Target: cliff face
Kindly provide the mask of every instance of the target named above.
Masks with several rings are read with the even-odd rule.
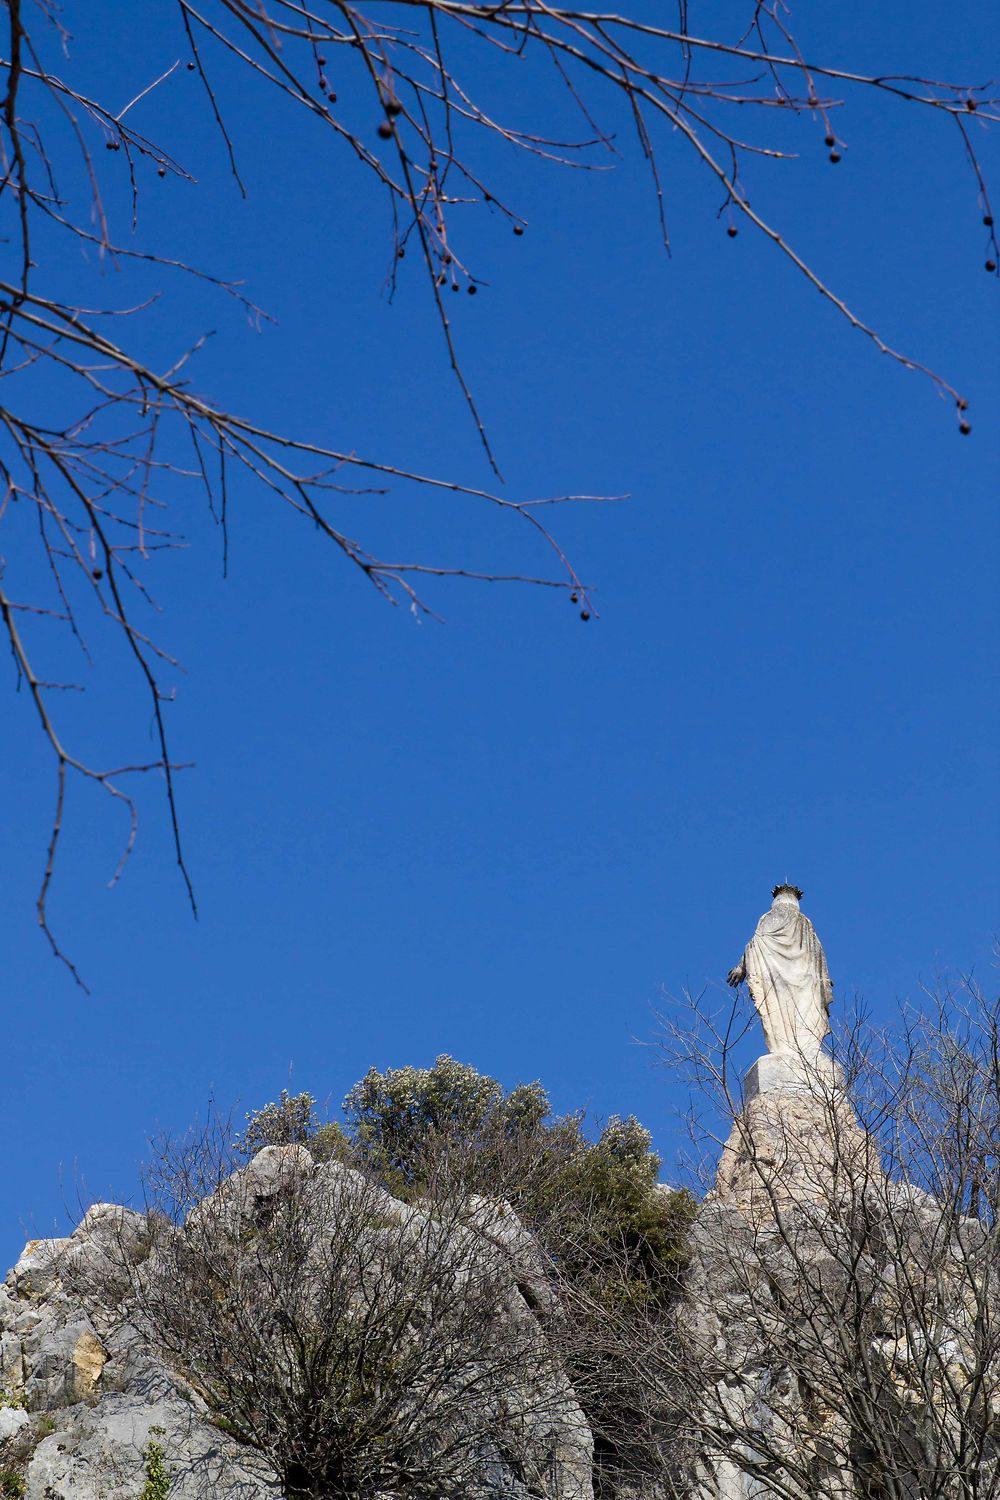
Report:
[[[189,1261],[191,1244],[247,1246],[239,1261],[241,1315],[258,1319],[253,1336],[268,1349],[278,1348],[275,1282],[258,1276],[276,1241],[275,1221],[293,1191],[299,1226],[296,1295],[330,1277],[330,1247],[342,1222],[361,1249],[369,1289],[344,1290],[339,1303],[318,1316],[329,1323],[372,1314],[378,1299],[399,1306],[398,1282],[431,1251],[447,1270],[408,1310],[399,1337],[432,1360],[442,1347],[450,1349],[461,1339],[461,1306],[487,1285],[500,1320],[503,1345],[523,1355],[508,1362],[509,1389],[498,1392],[484,1352],[478,1370],[437,1368],[422,1390],[419,1368],[412,1383],[418,1396],[400,1422],[434,1401],[457,1450],[461,1436],[452,1413],[479,1388],[488,1390],[488,1444],[468,1492],[488,1495],[491,1482],[506,1495],[557,1494],[567,1500],[592,1500],[592,1438],[571,1387],[546,1351],[541,1322],[547,1290],[530,1240],[507,1205],[475,1202],[466,1224],[445,1243],[435,1222],[335,1163],[315,1164],[302,1147],[268,1147],[196,1209],[181,1230],[113,1205],[96,1205],[69,1238],[30,1243],[0,1290],[0,1494],[25,1495],[27,1500],[135,1500],[169,1494],[172,1500],[282,1500],[291,1484],[279,1484],[273,1459],[229,1435],[233,1428],[210,1403],[205,1363],[163,1356],[153,1289],[166,1296]],[[422,1318],[445,1320],[458,1308],[445,1337],[412,1344]],[[211,1287],[223,1328],[233,1288],[220,1283]],[[196,1307],[190,1309],[192,1349],[200,1348]],[[169,1478],[169,1490],[154,1479],[159,1462]],[[188,1316],[182,1287],[175,1312]],[[363,1202],[364,1233],[354,1230]]]
[[[75,1288],[99,1279],[109,1286],[117,1273],[119,1246],[132,1240],[138,1249],[144,1238],[143,1218],[117,1206],[102,1204],[91,1208],[70,1238],[30,1242],[0,1290],[0,1381],[8,1404],[0,1412],[0,1438],[4,1439],[0,1471],[23,1476],[26,1500],[136,1500],[143,1492],[150,1457],[159,1446],[175,1479],[171,1495],[183,1500],[214,1496],[222,1500],[280,1500],[281,1490],[267,1478],[266,1468],[214,1426],[206,1404],[189,1383],[168,1368],[130,1324],[119,1321],[112,1307],[102,1310],[86,1304]]]

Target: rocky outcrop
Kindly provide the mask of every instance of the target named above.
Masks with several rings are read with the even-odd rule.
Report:
[[[263,1468],[219,1430],[203,1400],[180,1375],[170,1370],[116,1313],[113,1290],[126,1253],[142,1258],[146,1237],[143,1217],[104,1203],[91,1208],[70,1238],[30,1242],[0,1290],[0,1363],[4,1406],[0,1411],[0,1468],[24,1477],[26,1500],[135,1500],[142,1492],[151,1443],[166,1454],[174,1500],[281,1500],[281,1492]],[[106,1308],[84,1307],[78,1287],[99,1282],[110,1295]]]
[[[71,1236],[29,1244],[0,1291],[0,1470],[23,1476],[26,1500],[138,1500],[151,1454],[159,1449],[171,1479],[170,1500],[282,1500],[284,1491],[261,1456],[229,1436],[182,1360],[163,1355],[136,1291],[169,1271],[169,1228],[119,1206],[104,1204],[92,1207]],[[362,1196],[371,1252],[390,1276],[438,1232],[430,1216],[393,1198],[338,1163],[317,1164],[302,1147],[266,1148],[192,1212],[189,1233],[255,1235],[291,1183],[296,1183],[318,1252],[336,1230],[338,1216],[356,1213]],[[554,1361],[539,1357],[529,1382],[512,1385],[503,1402],[522,1460],[520,1477],[510,1466],[501,1433],[494,1456],[485,1455],[483,1470],[507,1496],[524,1495],[525,1467],[534,1493],[558,1494],[562,1500],[593,1500],[591,1434],[570,1385]],[[548,1289],[535,1246],[508,1205],[479,1201],[451,1234],[456,1279],[487,1262],[504,1294],[512,1344],[516,1335],[544,1350],[543,1312]],[[305,1246],[302,1276],[308,1281],[310,1249]]]
[[[752,1224],[773,1224],[785,1213],[830,1204],[853,1193],[860,1183],[873,1182],[882,1176],[877,1145],[861,1130],[844,1091],[832,1077],[828,1088],[773,1087],[750,1098],[734,1122],[720,1161],[715,1184],[705,1203],[737,1208]]]
[[[701,1500],[844,1500],[876,1493],[912,1496],[1000,1495],[1000,1349],[994,1333],[1000,1302],[995,1230],[884,1172],[876,1142],[861,1129],[844,1092],[775,1088],[751,1099],[734,1123],[716,1178],[695,1222],[682,1325],[686,1390],[697,1419]],[[977,1477],[973,1491],[962,1488],[971,1472]]]

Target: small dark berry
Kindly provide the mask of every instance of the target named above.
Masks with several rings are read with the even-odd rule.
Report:
[[[974,113],[977,107],[977,103],[974,99],[970,98],[966,102],[966,109]]]
[[[324,67],[327,61],[326,57],[322,55],[318,55],[316,59],[317,65],[320,67]]]
[[[329,80],[324,75],[320,75],[318,81],[318,85],[321,90],[325,92],[329,89]]]
[[[829,134],[825,136],[824,143],[829,149],[836,145],[836,138],[832,135]]]
[[[571,602],[574,604],[578,603],[579,598],[578,593],[574,591],[571,593],[570,598]]]
[[[93,580],[99,581],[103,578],[103,569],[96,567],[92,571]]]
[[[328,94],[328,98],[331,103],[337,103],[337,93],[331,89]]]
[[[515,224],[513,230],[515,236],[520,236],[524,234],[524,229],[522,225]]]
[[[958,410],[963,411],[967,410],[968,406],[968,400],[965,398],[958,398],[957,405]]]
[[[483,197],[484,203],[489,203],[493,201],[492,196],[488,191],[484,191]]]
[[[166,177],[167,170],[165,166],[161,165],[158,169],[157,175],[161,178]]]
[[[829,158],[830,162],[836,164],[841,160],[841,154],[835,150],[830,152]]]
[[[405,252],[405,247],[400,247],[397,252],[397,258],[401,260],[401,259],[405,258],[406,250]]]
[[[971,432],[971,425],[966,419],[959,423],[959,430],[962,435],[969,435]]]
[[[397,116],[402,112],[402,105],[395,99],[391,99],[387,101],[385,106],[387,114],[392,117]]]
[[[469,295],[475,295],[477,292],[477,288],[475,284],[469,284],[467,291]]]
[[[453,282],[451,285],[451,290],[454,292],[458,292],[460,288],[457,282]]]
[[[989,227],[993,227],[994,220],[992,215],[987,214],[983,217],[983,221],[984,226]]]
[[[588,610],[585,609],[580,612],[580,616],[581,620],[586,621],[590,620],[590,614]]]
[[[379,124],[377,134],[384,139],[391,139],[394,133],[392,125],[388,121],[384,121]]]
[[[997,264],[995,260],[991,259],[987,259],[985,263],[985,270],[989,273],[993,273],[997,268]]]
[[[727,234],[730,238],[734,238],[738,235],[738,230],[735,225],[730,225],[727,230]]]
[[[193,61],[189,61],[186,66],[188,71],[194,71],[196,66]]]

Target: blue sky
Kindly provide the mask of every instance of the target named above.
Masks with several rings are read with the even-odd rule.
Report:
[[[169,718],[177,756],[198,764],[181,779],[180,810],[201,919],[188,912],[153,786],[143,792],[139,847],[123,882],[109,892],[120,830],[95,792],[76,787],[51,908],[60,935],[94,990],[85,998],[50,957],[33,919],[52,795],[51,768],[27,706],[6,669],[3,748],[6,1046],[0,1248],[11,1262],[25,1234],[55,1233],[82,1196],[130,1196],[150,1132],[183,1129],[212,1097],[248,1110],[290,1085],[336,1103],[370,1065],[426,1064],[445,1051],[511,1083],[540,1077],[558,1108],[638,1114],[672,1167],[685,1095],[645,1046],[672,995],[722,985],[778,879],[802,884],[842,1000],[861,993],[878,1018],[942,973],[974,971],[994,993],[997,922],[997,284],[982,272],[984,234],[957,135],[936,119],[854,98],[842,117],[846,160],[833,170],[822,151],[759,173],[751,197],[888,338],[950,377],[972,399],[970,440],[926,382],[881,358],[751,233],[726,239],[715,194],[669,138],[662,140],[674,254],[663,257],[645,167],[631,148],[612,172],[570,174],[486,144],[482,159],[530,227],[520,240],[494,218],[469,218],[467,251],[486,287],[453,303],[460,348],[512,495],[629,491],[627,503],[563,511],[556,526],[601,610],[585,625],[563,596],[512,587],[442,584],[429,592],[443,625],[392,608],[304,528],[249,486],[234,492],[229,580],[210,519],[183,500],[191,548],[158,574],[163,636],[185,666]],[[382,294],[390,234],[383,202],[332,144],[242,84],[229,100],[250,198],[238,197],[194,86],[185,74],[150,100],[147,125],[196,170],[199,184],[148,182],[137,238],[244,281],[277,322],[257,334],[217,295],[181,286],[147,324],[151,358],[216,328],[194,383],[259,419],[405,466],[484,484],[490,477],[448,368],[423,281],[410,268],[391,307]],[[385,550],[498,569],[544,565],[525,531],[490,510],[404,488],[343,502],[344,521]],[[941,29],[939,9],[921,1],[833,19],[806,39],[848,65],[982,79],[994,43],[984,7]],[[159,0],[125,50],[117,42],[134,7],[94,7],[71,50],[87,88],[125,101],[180,52],[171,5]],[[75,721],[87,745],[145,735],[148,713],[138,696],[122,702],[110,650]],[[144,279],[85,266],[65,246],[50,274],[124,306]],[[501,84],[506,107],[530,111],[540,79],[528,72]],[[979,140],[996,181],[996,137]],[[125,234],[125,196],[110,193]]]

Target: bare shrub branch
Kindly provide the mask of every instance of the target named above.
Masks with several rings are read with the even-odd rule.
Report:
[[[498,465],[460,353],[446,294],[483,285],[462,247],[462,218],[474,204],[520,235],[526,222],[479,166],[479,149],[495,140],[557,166],[596,171],[623,153],[622,121],[650,168],[654,206],[667,244],[666,154],[690,152],[714,186],[730,236],[741,226],[759,233],[832,310],[899,366],[924,376],[955,407],[961,431],[969,431],[965,399],[951,379],[893,344],[749,201],[750,180],[821,139],[834,162],[844,153],[836,122],[858,94],[955,123],[957,163],[967,168],[988,234],[987,266],[998,261],[993,215],[976,143],[998,116],[992,86],[893,74],[867,75],[802,52],[778,0],[752,5],[742,37],[692,34],[681,4],[675,29],[639,16],[523,1],[494,7],[457,0],[411,0],[361,6],[310,0],[176,0],[177,31],[153,76],[127,80],[124,105],[97,100],[73,84],[71,38],[54,7],[10,0],[0,124],[0,195],[12,211],[8,268],[0,285],[0,367],[7,383],[0,413],[0,519],[7,528],[1,611],[19,680],[27,685],[56,772],[56,803],[37,906],[40,925],[60,958],[47,911],[71,773],[98,785],[127,812],[123,864],[134,845],[136,804],[127,788],[138,770],[155,770],[164,788],[177,863],[193,910],[195,893],[181,843],[176,774],[167,728],[169,649],[160,642],[155,601],[166,555],[185,544],[174,518],[188,494],[202,497],[221,528],[226,568],[231,494],[254,486],[306,522],[387,599],[432,615],[425,588],[436,577],[531,583],[568,592],[585,619],[596,613],[593,598],[543,515],[541,506],[596,497],[511,498],[477,485],[417,474],[381,458],[360,458],[347,442],[274,430],[196,394],[191,383],[204,338],[157,368],[137,353],[150,304],[97,311],[53,291],[49,267],[67,246],[115,266],[132,263],[162,274],[164,292],[180,297],[193,276],[237,301],[253,321],[264,316],[237,283],[134,240],[141,196],[152,173],[196,180],[170,147],[141,129],[149,99],[174,100],[189,74],[205,96],[239,191],[239,120],[227,120],[223,84],[232,74],[270,92],[277,119],[296,111],[378,187],[389,207],[389,293],[409,250],[415,252],[434,302],[446,358],[497,478]],[[522,525],[545,562],[514,571],[377,556],[337,522],[337,497],[401,482],[490,507]],[[55,624],[73,652],[85,649],[94,624],[122,642],[155,727],[156,756],[149,765],[96,766],[68,747],[59,689],[81,686],[72,670],[42,668]],[[579,138],[566,139],[559,105],[547,96],[528,101],[538,121],[501,119],[486,102],[490,87],[529,54],[549,66],[581,124]],[[125,175],[130,222],[118,232],[106,203]],[[338,77],[350,73],[367,106],[338,100]],[[38,585],[38,555],[48,580],[47,592]]]

